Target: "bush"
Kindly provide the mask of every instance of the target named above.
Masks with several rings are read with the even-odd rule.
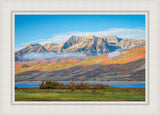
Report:
[[[40,89],[69,89],[73,91],[77,89],[79,90],[90,89],[92,90],[93,88],[93,90],[98,89],[104,89],[108,88],[109,90],[110,86],[106,85],[100,84],[93,85],[85,84],[83,82],[79,83],[81,84],[75,83],[72,81],[67,84],[62,84],[58,82],[54,81],[42,81],[41,86],[40,84]]]
[[[53,81],[48,81],[44,82],[44,80],[40,86],[41,89],[60,89],[61,85],[60,87],[61,84],[59,82]]]

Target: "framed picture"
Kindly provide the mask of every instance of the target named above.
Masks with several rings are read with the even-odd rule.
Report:
[[[12,12],[12,22],[14,25],[12,28],[14,44],[12,49],[13,51],[12,56],[13,62],[13,93],[13,103],[17,104],[21,103],[42,104],[47,103],[51,104],[60,103],[79,103],[100,103],[100,102],[108,104],[130,103],[143,104],[148,102],[148,58],[147,54],[148,54],[147,36],[148,16],[147,12],[102,12],[97,12],[95,13],[89,12],[36,12],[32,13],[20,12]],[[45,30],[49,30],[44,33],[48,33],[52,29],[51,33],[54,33],[53,37],[48,39],[29,39],[34,38],[31,33],[37,33],[37,36]],[[95,31],[99,28],[105,31]],[[22,35],[27,38],[22,39]],[[84,32],[87,27],[88,31]],[[127,28],[131,26],[131,30]],[[38,37],[48,35],[45,34]],[[121,28],[114,28],[119,26]],[[39,31],[37,27],[41,28]],[[89,30],[93,30],[90,33]],[[86,26],[81,26],[83,24]],[[64,31],[67,33],[62,33]],[[133,29],[138,28],[140,29]]]
[[[1,3],[1,22],[2,26],[1,31],[1,52],[2,54],[1,61],[1,87],[0,91],[2,94],[0,98],[1,102],[1,115],[46,115],[71,115],[104,115],[108,114],[116,116],[119,115],[159,115],[159,107],[160,101],[159,84],[159,55],[157,52],[159,45],[159,27],[158,23],[159,15],[158,5],[159,1],[154,2],[150,1],[115,1],[117,2],[109,1],[94,2],[86,1],[43,1],[13,1],[6,2],[2,0]],[[116,108],[117,112],[113,112]],[[73,4],[76,3],[77,7]]]

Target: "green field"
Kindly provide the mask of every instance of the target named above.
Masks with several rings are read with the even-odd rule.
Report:
[[[145,101],[145,88],[116,88],[100,90],[94,90],[96,89],[88,90],[74,90],[74,91],[67,89],[68,90],[56,89],[48,89],[30,88],[17,88],[19,89],[15,89],[15,101]]]

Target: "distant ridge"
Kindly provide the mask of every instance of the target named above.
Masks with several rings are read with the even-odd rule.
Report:
[[[56,52],[57,54],[62,53],[80,53],[85,54],[89,56],[95,56],[101,54],[109,53],[114,51],[118,49],[124,50],[128,50],[136,48],[141,48],[145,47],[145,40],[139,40],[123,38],[123,39],[113,35],[114,36],[101,36],[87,35],[81,36],[73,35],[64,42],[59,44],[52,43],[48,43],[43,46],[40,44],[30,44],[26,46],[20,50],[15,52],[15,61],[21,61],[24,54],[27,54],[33,52],[39,53]]]

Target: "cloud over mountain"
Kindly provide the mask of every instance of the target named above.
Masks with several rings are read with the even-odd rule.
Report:
[[[141,48],[145,47],[145,40],[139,40],[123,38],[120,38],[116,36],[102,36],[86,35],[82,36],[74,35],[69,38],[64,42],[58,44],[52,43],[48,43],[44,45],[38,44],[29,44],[22,49],[18,51],[15,52],[15,61],[21,61],[24,59],[43,59],[47,58],[66,57],[81,57],[86,55],[87,56],[96,56],[102,54],[111,53],[110,58],[117,56],[119,53],[118,49],[125,50],[127,50],[137,48]]]
[[[117,50],[108,54],[109,59],[110,58],[113,58],[120,55],[120,49],[117,49]]]
[[[88,35],[101,36],[105,36],[114,35],[119,37],[120,38],[125,38],[134,39],[141,40],[145,40],[145,29],[134,29],[118,28],[112,28],[110,29],[105,31],[91,32],[78,32],[80,31],[72,32],[73,31],[69,32],[60,34],[53,35],[53,37],[52,38],[48,38],[44,39],[43,38],[39,39],[35,39],[32,41],[30,41],[27,43],[22,44],[24,43],[20,44],[22,45],[16,45],[16,50],[18,50],[24,46],[24,45],[25,44],[26,45],[29,43],[33,43],[38,43],[43,45],[47,43],[61,43],[65,41],[70,37],[73,35],[83,36],[84,35]]]
[[[110,29],[105,31],[91,32],[78,32],[80,31],[74,32],[68,32],[63,34],[59,34],[55,35],[51,38],[45,40],[43,39],[42,38],[40,43],[42,44],[54,42],[55,43],[59,43],[63,42],[69,38],[70,36],[75,35],[81,36],[86,35],[102,36],[106,36],[113,35],[117,36],[121,38],[127,38],[131,39],[144,40],[145,38],[145,30],[143,29],[133,29],[117,28],[112,28]]]
[[[55,58],[59,58],[64,57],[62,58],[73,57],[81,57],[85,56],[83,57],[87,56],[85,54],[77,53],[71,53],[57,54],[53,52],[43,53],[36,53],[32,52],[28,54],[24,54],[22,58],[25,59],[42,59]]]

